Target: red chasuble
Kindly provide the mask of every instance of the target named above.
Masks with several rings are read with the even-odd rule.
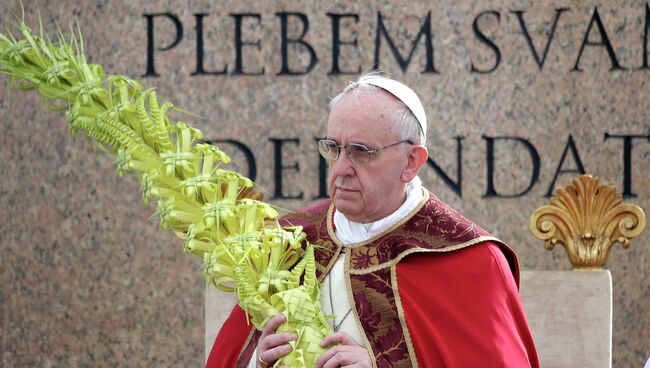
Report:
[[[346,247],[346,279],[354,316],[360,325],[366,346],[377,367],[539,367],[538,358],[518,293],[519,272],[515,255],[507,246],[476,225],[470,222],[427,191],[422,202],[411,214],[382,234],[368,241]],[[218,335],[205,367],[245,367],[253,354],[260,333],[246,323],[244,312],[237,305]],[[329,271],[342,249],[332,225],[333,207],[329,201],[323,201],[282,219],[284,224],[303,225],[310,241],[320,245],[315,255],[319,266],[316,272],[321,280]]]

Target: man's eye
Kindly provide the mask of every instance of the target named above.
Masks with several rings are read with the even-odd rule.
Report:
[[[353,154],[367,154],[368,152],[368,148],[364,146],[360,145],[351,145],[351,147]]]

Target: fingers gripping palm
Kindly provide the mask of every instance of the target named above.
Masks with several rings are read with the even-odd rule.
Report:
[[[318,368],[351,367],[357,368],[366,367],[373,367],[369,356],[367,350],[360,345],[349,335],[343,332],[337,332],[327,336],[321,341],[320,346],[327,349],[317,360],[314,366]],[[290,353],[292,349],[291,342],[297,338],[296,334],[277,332],[278,327],[287,319],[281,314],[274,317],[268,322],[263,331],[257,347],[257,362],[264,363],[270,365]]]

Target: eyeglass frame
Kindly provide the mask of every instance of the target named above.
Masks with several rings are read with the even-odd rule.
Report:
[[[319,148],[319,152],[323,158],[329,161],[335,161],[339,158],[341,153],[341,149],[343,148],[351,161],[358,164],[366,164],[372,160],[372,155],[376,153],[391,147],[396,146],[403,143],[414,144],[409,140],[403,140],[384,146],[377,148],[371,148],[363,144],[357,143],[349,143],[345,145],[339,143],[332,139],[325,138],[317,140],[317,145]],[[369,158],[367,162],[359,162],[354,160],[348,149],[351,146],[359,147],[365,149],[368,153]],[[320,149],[321,146],[321,142],[332,142],[337,149],[337,152],[335,157],[331,159],[327,158]]]

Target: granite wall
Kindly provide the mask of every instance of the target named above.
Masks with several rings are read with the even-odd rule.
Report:
[[[49,33],[78,19],[90,61],[102,64],[108,73],[129,75],[158,90],[160,98],[202,116],[192,122],[233,156],[244,174],[253,174],[274,205],[293,210],[323,195],[322,170],[314,139],[325,134],[328,98],[375,64],[419,93],[429,118],[431,160],[421,177],[429,189],[514,247],[523,269],[560,270],[571,268],[561,247],[549,252],[528,232],[528,219],[533,210],[547,202],[546,194],[557,185],[565,185],[582,170],[600,177],[603,182],[616,186],[634,203],[650,209],[650,130],[648,40],[650,11],[643,1],[454,1],[377,2],[245,1],[144,1],[24,1],[26,22],[37,28],[37,8]],[[178,238],[160,229],[152,207],[142,204],[134,176],[115,177],[114,160],[80,136],[70,137],[62,114],[45,111],[35,93],[0,90],[2,133],[0,140],[0,245],[3,366],[199,366],[203,364],[203,284],[200,260],[182,254]],[[608,260],[614,283],[614,367],[641,366],[650,355],[650,280],[648,254],[649,230],[625,252],[617,246]],[[0,4],[0,25],[13,29],[21,10],[18,0]]]

